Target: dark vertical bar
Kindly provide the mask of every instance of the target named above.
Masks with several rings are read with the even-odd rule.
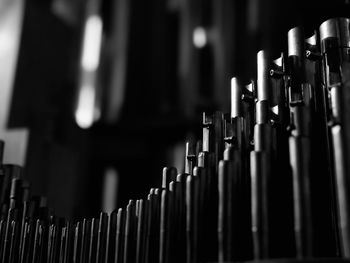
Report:
[[[20,172],[20,168],[15,166],[11,166],[8,172],[10,173],[13,178],[11,182],[10,199],[9,211],[8,212],[5,230],[3,247],[2,256],[2,262],[9,262],[9,250],[11,235],[11,224],[12,222],[15,218],[15,214],[18,208],[20,201],[19,203],[21,196],[21,186],[22,182],[18,177]]]
[[[125,233],[125,237],[124,258],[124,263],[134,263],[136,259],[135,251],[135,232],[136,210],[135,212],[136,207],[136,203],[134,200],[130,200],[128,206],[127,204],[126,213]]]
[[[253,151],[250,158],[251,160],[251,177],[252,199],[252,229],[254,245],[254,258],[258,260],[259,259],[264,259],[269,258],[270,254],[269,219],[269,210],[268,212],[269,205],[268,203],[269,199],[268,197],[269,191],[268,187],[270,171],[269,166],[269,158],[265,152],[259,152]]]
[[[168,253],[167,248],[168,244],[167,243],[169,232],[168,225],[169,207],[169,194],[168,190],[164,189],[163,188],[161,195],[160,217],[160,233],[159,254],[159,262],[162,263],[167,263],[168,261]]]
[[[117,221],[116,238],[115,261],[116,263],[120,263],[124,262],[124,256],[125,236],[125,226],[126,216],[125,209],[124,211],[121,207],[118,211],[117,217]]]
[[[194,263],[198,262],[198,252],[199,254],[198,247],[198,203],[199,205],[198,199],[199,191],[198,187],[199,187],[198,177],[193,176],[189,175],[186,180],[186,218],[187,248],[187,263]]]
[[[115,260],[115,251],[116,237],[117,221],[118,211],[113,211],[108,217],[107,239],[106,242],[105,263],[114,262]]]
[[[146,254],[145,251],[147,231],[147,223],[148,213],[147,206],[148,202],[145,200],[140,199],[139,202],[138,220],[137,223],[137,238],[136,257],[136,261],[137,263],[141,263],[145,262],[145,258]]]
[[[80,249],[79,263],[85,263],[87,262],[88,254],[88,241],[90,237],[91,224],[91,220],[86,219],[84,218],[82,223],[81,230]]]
[[[98,231],[97,247],[96,256],[96,263],[103,263],[104,261],[105,256],[106,238],[107,227],[108,221],[108,217],[106,213],[102,213],[101,211],[100,215]]]
[[[38,219],[36,222],[34,238],[33,246],[32,263],[37,263],[40,255],[39,256],[40,242],[40,231],[42,231],[41,228],[40,224],[40,220]]]
[[[308,138],[295,137],[291,136],[289,140],[290,153],[291,163],[293,174],[294,204],[294,224],[296,243],[297,257],[311,257],[313,254],[313,241],[312,234],[313,228],[311,210],[311,195],[309,186],[310,184],[309,171],[310,155],[309,142]]]
[[[93,218],[91,221],[90,236],[88,246],[88,253],[87,251],[88,257],[88,262],[91,263],[95,262],[96,258],[98,233],[99,227],[99,219]]]
[[[17,241],[19,230],[17,224],[17,223],[14,219],[11,223],[11,236],[10,240],[9,257],[9,263],[14,263],[17,258],[16,256],[18,252],[16,249],[16,244],[18,240]]]

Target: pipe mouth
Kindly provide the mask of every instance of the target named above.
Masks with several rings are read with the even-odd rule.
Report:
[[[337,38],[339,43],[340,47],[350,47],[350,29],[349,31],[350,23],[350,19],[348,18],[331,18],[322,23],[319,28],[320,34],[320,40],[322,41],[328,38]]]
[[[260,100],[268,100],[269,98],[268,75],[269,77],[269,58],[268,53],[264,50],[260,50],[257,54],[257,99]]]
[[[240,116],[240,105],[241,101],[242,89],[241,85],[238,79],[239,78],[233,77],[231,80],[231,118],[234,118]]]
[[[321,24],[319,28],[320,36],[320,40],[322,41],[328,38],[335,38],[339,37],[337,23],[337,18],[333,18],[325,21]]]
[[[288,56],[294,56],[303,57],[304,55],[303,51],[304,49],[304,45],[305,41],[303,31],[301,28],[302,27],[294,27],[288,31]]]

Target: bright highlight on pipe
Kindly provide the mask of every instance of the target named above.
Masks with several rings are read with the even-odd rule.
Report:
[[[198,27],[194,29],[193,34],[193,43],[196,48],[202,48],[206,46],[207,42],[207,35],[206,30],[202,27]]]
[[[88,18],[85,27],[84,39],[83,43],[82,64],[83,69],[87,71],[96,71],[99,64],[101,44],[102,40],[102,22],[101,18],[97,15],[93,15]]]
[[[96,86],[97,72],[100,60],[100,56],[103,28],[101,17],[97,15],[92,15],[86,20],[83,42],[81,62],[81,75],[78,99],[75,115],[76,122],[80,128],[86,129],[92,126],[96,116],[95,106],[96,94]]]
[[[80,90],[78,101],[78,105],[77,109],[75,113],[75,118],[77,123],[80,128],[86,129],[92,126],[92,125],[94,121],[94,117],[95,95],[95,90],[93,86],[91,85],[83,85]]]

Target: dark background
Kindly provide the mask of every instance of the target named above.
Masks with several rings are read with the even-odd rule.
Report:
[[[27,0],[25,10],[21,44],[8,127],[27,127],[30,131],[25,170],[25,176],[32,184],[33,193],[47,195],[51,207],[58,215],[77,218],[96,215],[101,208],[101,198],[103,175],[106,167],[114,167],[119,175],[118,206],[124,206],[129,198],[144,198],[150,188],[160,186],[162,166],[174,163],[174,150],[179,145],[183,145],[186,138],[200,135],[201,112],[217,110],[229,111],[230,78],[237,75],[244,83],[255,77],[257,51],[264,48],[271,51],[276,57],[285,50],[288,30],[297,25],[303,25],[308,36],[325,20],[337,16],[350,16],[350,7],[347,1],[333,0],[326,1],[264,0],[155,0],[141,1],[103,0],[100,12],[103,19],[106,39],[113,39],[114,15],[112,6],[118,2],[129,7],[127,46],[125,96],[123,100],[120,117],[116,119],[108,119],[108,102],[112,93],[101,85],[101,97],[102,117],[89,129],[80,129],[74,121],[74,106],[77,94],[79,70],[79,58],[86,2],[82,0],[59,0],[69,10],[63,14],[55,11],[53,7],[56,1]],[[210,35],[207,45],[200,49],[194,47],[192,40],[193,30],[199,26],[206,28]],[[101,61],[105,66],[100,73],[100,77],[107,80],[111,72],[106,54]],[[110,40],[110,46],[117,45],[116,40]]]

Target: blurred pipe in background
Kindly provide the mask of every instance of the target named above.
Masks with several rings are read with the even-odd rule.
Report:
[[[254,35],[258,31],[259,27],[259,23],[260,19],[259,15],[260,15],[259,11],[260,7],[260,2],[262,1],[256,0],[249,0],[247,6],[247,19],[246,24],[247,22],[247,28],[249,32],[249,34]]]
[[[83,6],[84,0],[52,0],[52,10],[54,14],[55,14],[62,19],[68,24],[72,26],[76,26],[80,23],[81,17],[81,7]]]
[[[200,27],[196,27],[193,32],[193,43],[196,48],[204,48],[207,44],[208,40],[207,39],[207,33],[205,28],[198,26]]]
[[[84,23],[84,30],[82,40],[82,48],[80,70],[80,75],[76,106],[75,113],[75,119],[78,126],[84,129],[91,127],[94,122],[100,118],[101,111],[100,106],[97,100],[99,95],[100,90],[98,78],[98,75],[100,63],[101,50],[103,34],[103,26],[102,19],[100,15],[101,4],[101,0],[88,0],[87,5],[86,15]]]
[[[183,157],[186,149],[185,148],[185,144],[182,140],[171,145],[167,148],[166,157],[167,155],[166,164],[167,166],[171,167],[175,167],[177,168],[179,173],[183,173],[185,169],[185,162]]]
[[[110,167],[105,170],[104,177],[104,179],[102,193],[103,194],[102,201],[102,211],[106,213],[110,213],[115,209],[117,208],[118,184],[119,186],[119,176],[117,170],[114,168]]]
[[[111,67],[109,71],[110,73],[107,85],[106,107],[105,120],[107,123],[112,124],[118,121],[121,113],[121,109],[123,105],[125,95],[128,55],[128,51],[130,20],[130,9],[131,1],[127,0],[114,0],[112,6],[113,10],[112,15],[112,28],[110,37],[106,39],[106,56],[111,59],[110,64]]]
[[[179,87],[181,106],[184,115],[189,118],[195,118],[195,113],[203,111],[212,111],[216,109],[225,111],[229,110],[230,103],[228,97],[224,94],[229,94],[230,84],[229,80],[236,66],[234,62],[237,60],[234,52],[236,48],[237,27],[236,22],[240,22],[237,17],[237,2],[244,2],[227,0],[220,1],[210,0],[197,0],[181,1],[169,0],[169,5],[173,8],[178,8],[179,18],[179,63],[178,67]]]
[[[76,104],[75,115],[76,122],[79,127],[86,129],[92,126],[93,123],[101,119],[110,124],[116,123],[119,119],[125,96],[126,77],[127,71],[129,32],[130,10],[130,1],[126,0],[116,0],[111,3],[112,12],[111,17],[111,30],[105,33],[104,26],[104,20],[101,16],[101,0],[90,0],[87,4],[87,10],[84,23],[84,30],[82,40],[82,47],[80,71],[80,77]],[[103,106],[102,101],[105,103]]]
[[[29,133],[27,129],[8,129],[7,126],[13,90],[15,73],[18,57],[24,12],[24,7],[25,5],[23,0],[0,0],[0,90],[1,94],[0,99],[0,138],[6,141],[6,144],[4,156],[4,162],[24,165]]]

